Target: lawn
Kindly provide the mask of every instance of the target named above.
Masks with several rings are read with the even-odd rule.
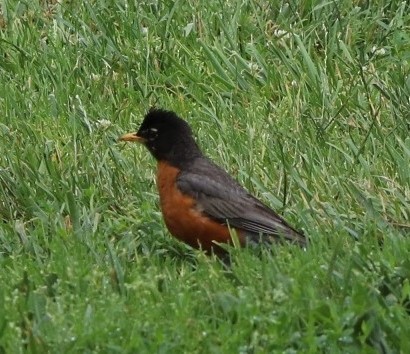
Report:
[[[30,1],[2,0],[0,10],[0,353],[410,353],[410,4],[406,1],[269,1],[265,0],[201,1],[108,1],[78,0]],[[143,147],[117,142],[119,135],[136,129],[148,109],[153,105],[175,111],[189,122],[202,149],[249,190],[309,236],[310,244],[306,251],[291,245],[276,245],[262,250],[232,249],[230,267],[171,238],[162,221],[155,184],[155,161]]]

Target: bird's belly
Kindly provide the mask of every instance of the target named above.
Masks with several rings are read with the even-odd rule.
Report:
[[[180,170],[163,162],[158,162],[157,185],[159,192],[161,209],[165,223],[169,231],[173,236],[195,248],[201,248],[208,251],[217,248],[216,243],[227,243],[231,241],[231,237],[230,232],[227,226],[214,221],[202,214],[196,207],[196,203],[194,198],[183,194],[176,186],[176,179]]]

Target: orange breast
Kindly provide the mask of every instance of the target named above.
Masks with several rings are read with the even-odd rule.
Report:
[[[188,196],[183,194],[176,186],[176,179],[180,170],[164,162],[160,161],[157,167],[157,186],[159,191],[161,208],[165,223],[168,229],[173,236],[195,248],[201,248],[207,251],[215,250],[218,248],[214,242],[221,243],[226,243],[231,241],[230,233],[227,226],[218,223],[203,215],[197,210],[195,200]]]

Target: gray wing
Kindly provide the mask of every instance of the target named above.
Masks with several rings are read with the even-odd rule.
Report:
[[[197,208],[211,218],[219,222],[227,224],[233,228],[244,231],[250,241],[263,240],[269,241],[272,237],[278,239],[285,239],[303,245],[307,244],[305,236],[294,229],[282,218],[272,210],[250,194],[223,170],[209,160],[202,158],[195,160],[195,162],[188,170],[181,172],[177,179],[177,185],[182,192],[195,198],[197,202]]]

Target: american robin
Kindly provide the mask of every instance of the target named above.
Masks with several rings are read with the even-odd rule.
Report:
[[[174,112],[153,108],[146,115],[137,133],[124,134],[119,141],[134,141],[144,144],[157,161],[157,187],[159,192],[161,209],[165,223],[169,231],[173,236],[195,248],[200,248],[206,251],[218,253],[223,252],[218,243],[232,243],[234,234],[242,247],[248,244],[271,242],[285,240],[302,246],[306,246],[306,237],[300,232],[296,230],[277,214],[249,193],[225,171],[209,159],[204,156],[194,139],[189,125]]]

